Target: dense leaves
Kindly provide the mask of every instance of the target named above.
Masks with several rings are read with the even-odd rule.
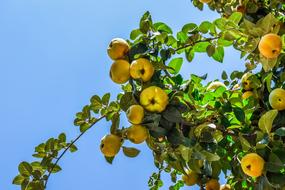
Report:
[[[192,0],[193,5],[202,10],[205,5],[220,13],[221,17],[212,22],[206,21],[199,23],[187,23],[175,34],[171,27],[162,22],[153,22],[150,12],[146,12],[142,17],[137,28],[130,32],[130,48],[125,59],[130,62],[140,58],[148,59],[154,68],[154,74],[149,81],[132,78],[122,86],[122,93],[118,94],[116,101],[110,101],[111,94],[107,93],[101,97],[95,94],[91,99],[89,104],[76,114],[74,125],[79,126],[80,134],[75,140],[67,143],[65,133],[60,134],[57,138],[51,138],[36,147],[34,157],[39,160],[31,163],[23,162],[19,165],[19,175],[14,178],[13,183],[17,185],[21,185],[22,189],[40,190],[45,188],[50,175],[61,170],[58,162],[68,149],[74,153],[77,149],[74,143],[100,120],[104,118],[110,123],[110,133],[122,140],[118,142],[123,144],[125,140],[135,141],[129,137],[128,128],[122,128],[120,122],[121,112],[127,112],[132,105],[140,104],[141,92],[150,86],[157,86],[167,93],[168,105],[162,112],[144,110],[144,118],[140,124],[147,129],[148,133],[146,144],[153,151],[155,165],[158,169],[158,173],[153,173],[148,182],[149,188],[155,190],[163,186],[160,173],[165,172],[170,174],[173,185],[168,188],[172,190],[177,190],[187,184],[184,180],[180,180],[180,175],[188,175],[188,171],[193,171],[197,176],[197,184],[203,189],[210,179],[218,179],[222,172],[226,177],[227,183],[234,189],[283,189],[285,184],[285,138],[285,113],[282,108],[282,97],[273,101],[268,97],[274,88],[284,88],[285,75],[283,48],[276,58],[269,58],[263,55],[259,48],[260,39],[265,35],[270,33],[279,35],[282,40],[282,49],[285,41],[284,13],[285,7],[283,2],[278,0],[268,1],[263,0],[255,1],[212,1],[208,4],[204,4],[197,0]],[[241,71],[233,71],[229,73],[221,71],[221,79],[207,80],[207,74],[200,76],[189,74],[190,78],[183,78],[179,73],[186,61],[191,62],[197,53],[202,53],[223,64],[225,49],[230,46],[241,52],[241,57],[245,62],[245,69]],[[266,163],[260,177],[251,177],[245,174],[240,165],[241,160],[247,153],[257,153]],[[139,156],[140,151],[134,147],[121,146],[123,153],[129,157]],[[115,157],[105,157],[107,162],[111,164]],[[275,110],[272,105],[274,101],[280,102]]]

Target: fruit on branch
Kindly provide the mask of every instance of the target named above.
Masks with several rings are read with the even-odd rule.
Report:
[[[272,108],[275,109],[279,110],[280,111],[285,109],[285,90],[281,88],[277,88],[275,89],[270,93],[269,98],[269,102]]]
[[[202,3],[209,3],[213,0],[198,0]]]
[[[148,131],[144,126],[140,125],[132,125],[131,127],[127,128],[126,134],[127,132],[127,138],[132,142],[136,144],[139,144],[143,142],[147,139],[148,135]]]
[[[114,60],[123,59],[127,54],[130,48],[129,44],[123,39],[119,38],[115,38],[110,42],[107,52],[110,58]]]
[[[221,190],[231,190],[231,186],[228,184],[224,184],[226,185],[222,185],[220,189]]]
[[[253,177],[257,177],[261,176],[263,171],[264,165],[264,161],[262,157],[255,153],[248,153],[250,154],[246,154],[241,160],[241,166],[244,173],[249,176]]]
[[[111,65],[110,72],[110,76],[113,82],[120,84],[122,84],[128,81],[130,77],[129,69],[130,65],[128,61],[121,59],[119,60],[113,61],[115,62]]]
[[[196,184],[197,184],[198,178],[198,174],[195,172],[191,170],[189,171],[187,171],[187,175],[183,175],[182,178],[183,182],[188,186],[192,186]]]
[[[255,94],[251,91],[247,91],[242,94],[242,99],[247,99],[252,96],[254,97]]]
[[[210,179],[206,184],[206,190],[220,190],[220,185],[218,181],[219,180],[214,179]]]
[[[121,147],[122,143],[122,138],[113,134],[108,134],[110,135],[105,135],[101,140],[100,149],[104,156],[109,157],[114,157],[119,151]]]
[[[140,58],[133,61],[132,62],[130,68],[130,74],[133,79],[141,79],[145,82],[149,81],[153,75],[154,73],[154,68],[150,61],[148,59],[142,58]]]
[[[140,95],[140,104],[148,111],[153,112],[157,112],[159,113],[165,110],[165,109],[168,104],[168,96],[165,91],[160,88],[156,86],[150,86],[142,91]]]
[[[251,75],[252,76],[254,75],[251,73],[246,73],[242,76],[241,80],[241,84],[244,90],[248,91],[252,89],[253,88],[253,84],[251,80],[250,79]]]
[[[140,105],[133,105],[131,106],[130,106],[126,112],[127,117],[129,122],[133,124],[141,124],[142,121],[144,117],[144,108]]]
[[[226,85],[223,83],[219,81],[214,81],[212,82],[211,82],[209,86],[208,86],[206,90],[209,91],[213,91],[220,87],[222,87],[226,88]]]
[[[278,57],[280,53],[282,48],[282,44],[281,37],[276,34],[272,33],[268,34],[267,34],[262,37],[259,43],[258,48],[261,54],[266,58],[273,59]]]

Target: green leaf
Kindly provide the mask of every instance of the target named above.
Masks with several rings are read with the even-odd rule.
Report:
[[[18,167],[19,172],[21,175],[26,177],[27,176],[28,176],[32,175],[33,169],[31,165],[27,162],[21,162],[19,166]]]
[[[141,29],[134,29],[136,30],[132,30],[132,32],[130,34],[130,38],[131,40],[135,40],[138,36],[142,34],[140,30]]]
[[[194,54],[195,56],[194,52],[195,53],[193,49],[193,48],[190,49],[185,51],[185,56],[188,62],[191,62],[194,58]]]
[[[205,21],[201,23],[198,29],[199,31],[203,33],[207,33],[212,25],[212,23],[208,21]]]
[[[273,59],[268,59],[266,58],[261,55],[260,56],[260,61],[265,72],[267,72],[271,70],[275,66],[277,62],[277,58]]]
[[[216,48],[215,52],[212,56],[213,59],[217,61],[222,63],[224,58],[224,48],[219,46],[219,47]]]
[[[245,114],[243,110],[244,109],[242,109],[238,107],[234,107],[233,110],[236,117],[240,122],[244,122],[245,120]]]
[[[81,133],[84,132],[90,128],[90,124],[86,122],[81,125],[80,126],[80,131]]]
[[[48,167],[50,167],[50,171],[52,169],[51,173],[56,173],[62,170],[60,166],[58,165],[50,164],[52,165]]]
[[[113,164],[112,163],[115,157],[106,157],[105,155],[105,159],[109,164]]]
[[[231,15],[228,19],[228,20],[233,22],[234,24],[238,25],[241,20],[243,16],[242,13],[238,12],[235,12],[232,14]]]
[[[25,179],[25,177],[21,175],[19,175],[14,178],[12,183],[16,185],[21,185],[22,183]]]
[[[102,98],[102,102],[104,105],[108,105],[109,103],[110,97],[110,93],[106,93]]]
[[[225,70],[224,72],[223,70],[222,74],[222,78],[223,80],[227,80],[228,78],[228,76]]]
[[[239,134],[239,138],[242,148],[243,151],[248,151],[251,147],[250,143],[241,135],[243,134]]]
[[[123,111],[127,111],[128,108],[132,105],[137,104],[137,103],[133,96],[132,92],[128,92],[124,94],[123,95],[120,100],[120,106]]]
[[[163,31],[169,34],[172,34],[173,33],[171,28],[169,26],[162,22],[158,22],[153,25],[155,29],[159,31]]]
[[[278,113],[278,110],[271,110],[262,115],[260,119],[259,120],[258,125],[261,130],[262,131],[269,134],[271,131],[273,122],[276,117]]]
[[[77,151],[79,149],[75,146],[77,145],[72,144],[69,149],[70,153],[71,151],[72,153]]]
[[[183,32],[186,33],[195,31],[197,29],[197,25],[194,23],[187,23],[189,24],[185,24],[182,29]]]
[[[216,154],[211,153],[205,150],[202,150],[201,153],[205,158],[207,161],[211,162],[220,160],[220,157]]]
[[[127,157],[131,157],[132,158],[138,156],[138,155],[140,152],[141,151],[137,149],[132,147],[127,147],[123,146],[122,149],[123,147],[123,152]]]
[[[275,132],[275,134],[282,137],[285,136],[285,127],[282,127],[278,128]]]
[[[173,69],[168,69],[168,71],[172,74],[178,74],[181,68],[183,62],[183,58],[176,58],[172,59],[169,63],[168,66],[172,68]]]
[[[188,38],[188,37],[187,33],[186,33],[182,31],[181,31],[177,33],[177,39],[182,43],[186,43],[186,42]]]
[[[196,43],[193,48],[194,51],[197,52],[206,52],[207,51],[207,47],[212,44],[209,43],[211,42],[198,42],[200,43]]]
[[[66,137],[65,133],[61,133],[58,137],[58,138],[60,141],[61,142],[66,142]]]
[[[151,29],[152,25],[152,21],[151,16],[149,11],[145,12],[140,21],[140,31],[145,34]]]
[[[208,45],[206,49],[206,51],[209,57],[211,57],[215,52],[215,46],[213,45]]]

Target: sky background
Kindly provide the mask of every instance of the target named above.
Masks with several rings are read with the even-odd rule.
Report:
[[[204,20],[214,20],[219,15],[207,9],[203,12],[193,7],[190,0],[105,0],[101,1],[95,0],[0,0],[0,7],[0,105],[1,133],[0,141],[1,147],[0,168],[0,189],[7,190],[16,190],[20,188],[11,184],[12,179],[18,173],[17,166],[22,160],[33,161],[32,155],[35,146],[51,137],[55,137],[62,132],[66,132],[68,140],[75,138],[79,133],[79,129],[73,126],[74,115],[88,102],[90,97],[95,94],[102,95],[106,92],[119,93],[121,88],[109,79],[109,68],[112,62],[107,56],[106,49],[111,39],[115,37],[128,38],[131,30],[137,28],[141,15],[147,10],[151,12],[154,21],[161,21],[166,23],[178,32],[184,24],[191,22],[199,23]],[[73,154],[66,154],[60,163],[63,170],[59,173],[51,176],[47,190],[105,189],[144,190],[148,189],[147,182],[152,172],[156,171],[153,161],[151,151],[147,149],[145,144],[134,146],[141,149],[141,154],[136,158],[127,158],[120,152],[112,166],[106,163],[99,149],[100,140],[109,130],[110,123],[102,121],[87,133],[77,144],[79,151]],[[225,53],[225,63],[221,64],[213,61],[204,54],[196,54],[193,63],[185,62],[182,69],[183,76],[189,77],[191,73],[202,75],[209,72],[209,80],[219,78],[222,70],[231,71],[244,68],[239,59],[239,53],[229,48]],[[169,176],[164,174],[165,185],[162,190],[167,189],[171,184]],[[124,117],[122,125],[128,125]]]

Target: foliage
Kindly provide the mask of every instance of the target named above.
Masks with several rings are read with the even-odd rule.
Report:
[[[58,138],[52,138],[36,147],[34,157],[39,160],[31,163],[23,162],[19,165],[19,175],[14,179],[13,184],[20,185],[22,189],[35,190],[45,189],[51,173],[55,173],[61,170],[58,162],[68,149],[72,152],[78,150],[74,144],[81,136],[100,120],[104,118],[111,122],[110,133],[117,135],[127,140],[126,129],[120,127],[120,114],[127,111],[132,104],[139,104],[139,96],[142,90],[150,86],[159,86],[167,92],[169,99],[169,104],[163,112],[157,113],[145,111],[145,115],[142,125],[148,129],[150,135],[145,142],[153,152],[155,165],[160,170],[151,176],[148,183],[151,190],[159,189],[163,184],[160,178],[161,172],[169,173],[174,184],[169,189],[177,190],[185,184],[177,178],[181,175],[186,174],[188,170],[194,170],[199,176],[199,185],[203,188],[209,179],[218,179],[222,171],[225,175],[228,183],[234,189],[282,189],[285,185],[285,111],[278,111],[271,108],[268,98],[270,92],[276,88],[284,88],[285,80],[284,56],[283,51],[277,58],[271,59],[266,58],[258,51],[258,45],[261,37],[269,33],[275,33],[282,37],[283,46],[285,37],[284,14],[285,5],[279,0],[248,0],[242,1],[234,0],[232,1],[212,1],[207,5],[213,10],[221,13],[221,17],[212,22],[206,21],[199,24],[193,23],[187,23],[175,34],[167,24],[153,21],[149,12],[145,13],[140,20],[139,27],[130,32],[130,49],[127,56],[129,62],[139,58],[146,58],[154,65],[155,72],[151,80],[146,82],[130,79],[128,83],[122,86],[122,93],[117,95],[117,100],[110,102],[110,93],[105,94],[102,98],[96,95],[91,98],[89,105],[84,106],[81,112],[77,113],[74,124],[79,127],[81,133],[74,141],[66,142],[65,133],[60,134]],[[224,85],[212,90],[206,88],[210,85],[205,82],[207,75],[201,76],[191,74],[189,78],[184,79],[179,73],[183,62],[191,62],[197,53],[203,53],[218,62],[223,62],[225,48],[231,46],[241,52],[241,57],[245,62],[245,71],[221,72],[221,78]],[[249,152],[257,152],[265,161],[265,168],[262,176],[256,178],[245,175],[240,166],[240,159]],[[242,95],[246,90],[242,86],[241,77],[248,72],[252,73],[250,79],[254,95],[243,100]],[[131,147],[122,147],[126,156],[133,157],[139,155],[139,150]],[[197,0],[192,0],[193,5],[202,10],[205,5]],[[106,158],[110,164],[114,158]],[[197,162],[202,162],[201,168],[198,166]],[[257,68],[258,63],[262,65],[261,69]]]

